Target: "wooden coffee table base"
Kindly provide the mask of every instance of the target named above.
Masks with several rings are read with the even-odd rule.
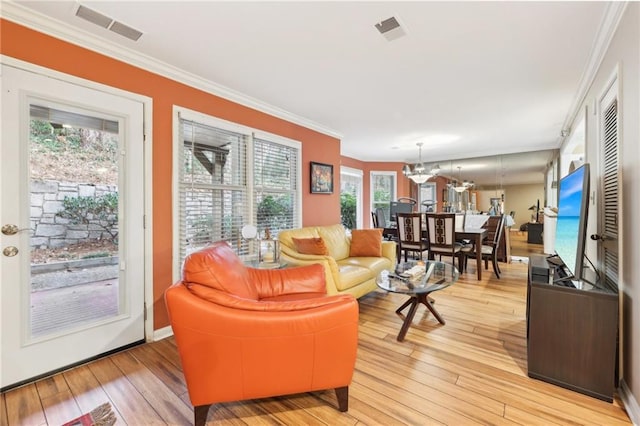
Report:
[[[403,341],[410,325],[411,325],[413,319],[419,303],[425,305],[438,321],[443,325],[446,324],[444,320],[433,306],[435,302],[432,298],[429,297],[428,293],[422,293],[411,297],[395,311],[399,315],[406,307],[410,306],[408,314],[406,316],[399,334],[398,333],[397,341]]]

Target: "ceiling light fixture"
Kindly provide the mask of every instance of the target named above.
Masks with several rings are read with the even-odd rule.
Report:
[[[461,166],[458,166],[458,175],[459,173],[458,181],[454,184],[453,188],[456,192],[461,193],[474,186],[474,182],[473,181],[469,182],[466,180],[462,181],[461,178]]]
[[[432,177],[438,174],[440,170],[439,165],[434,166],[427,174],[426,168],[422,160],[421,152],[423,143],[421,142],[416,144],[419,148],[419,162],[414,165],[413,169],[407,164],[404,165],[402,171],[405,176],[409,178],[413,181],[418,184],[422,184]]]

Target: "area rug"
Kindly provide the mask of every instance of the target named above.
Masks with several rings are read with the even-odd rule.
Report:
[[[85,414],[62,425],[63,426],[111,426],[115,424],[116,418],[112,410],[111,405],[107,402],[97,407],[88,413]]]

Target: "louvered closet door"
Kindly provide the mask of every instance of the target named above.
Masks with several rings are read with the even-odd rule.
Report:
[[[619,250],[618,239],[621,207],[620,202],[620,185],[621,179],[620,174],[618,148],[619,142],[619,115],[617,93],[617,81],[612,84],[607,93],[602,99],[600,105],[600,138],[602,157],[601,165],[602,187],[601,220],[600,237],[601,235],[600,263],[604,268],[604,279],[607,286],[613,289],[617,289],[619,280]]]

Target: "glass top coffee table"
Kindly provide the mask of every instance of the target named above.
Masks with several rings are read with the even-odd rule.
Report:
[[[409,311],[396,340],[403,341],[419,304],[425,305],[438,321],[444,325],[445,321],[433,306],[434,300],[429,297],[430,293],[447,288],[458,280],[459,274],[458,270],[451,264],[430,260],[428,261],[416,261],[404,262],[397,265],[394,271],[383,270],[377,277],[377,284],[381,289],[391,292],[410,295],[408,300],[395,311],[399,315],[405,308],[409,307]]]

